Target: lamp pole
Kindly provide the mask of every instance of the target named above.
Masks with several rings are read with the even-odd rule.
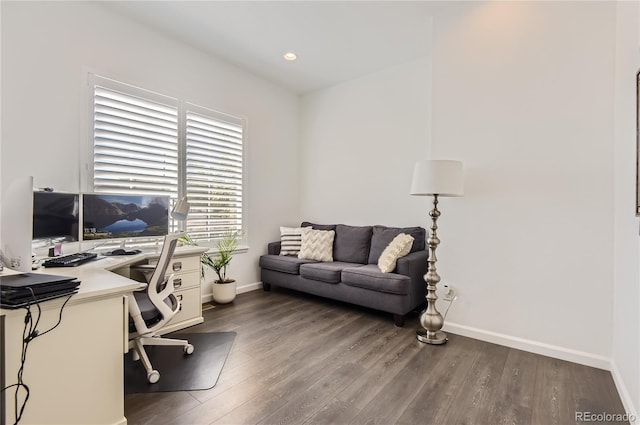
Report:
[[[438,194],[433,194],[433,208],[429,213],[432,223],[427,241],[429,247],[428,268],[424,278],[427,283],[427,308],[421,313],[420,320],[420,324],[425,329],[420,329],[416,332],[416,336],[419,341],[429,344],[438,345],[446,343],[448,339],[445,333],[439,329],[443,328],[444,321],[443,316],[437,311],[436,306],[437,296],[436,294],[437,284],[441,279],[437,272],[436,265],[437,260],[436,253],[436,249],[440,242],[437,233],[437,220],[440,216],[440,212],[437,207],[438,201]]]

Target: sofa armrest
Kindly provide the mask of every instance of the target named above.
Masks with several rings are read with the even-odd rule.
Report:
[[[272,242],[268,243],[268,254],[273,255],[279,255],[280,253],[281,246],[281,242],[279,241],[275,242]]]
[[[423,277],[427,273],[428,265],[427,261],[428,257],[428,250],[423,250],[421,251],[416,251],[398,259],[395,272],[402,275],[408,276],[412,282],[411,295],[414,300],[423,300],[426,296],[426,282]]]
[[[423,280],[423,276],[427,271],[428,265],[427,261],[428,257],[428,250],[421,250],[409,254],[403,257],[398,258],[395,272],[409,277],[415,279]]]

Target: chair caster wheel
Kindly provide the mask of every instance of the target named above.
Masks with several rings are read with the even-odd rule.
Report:
[[[160,375],[158,371],[154,370],[152,370],[149,374],[148,372],[147,378],[149,383],[153,384],[158,382],[160,378]]]
[[[190,344],[184,346],[184,353],[187,354],[192,354],[194,351],[194,346]]]

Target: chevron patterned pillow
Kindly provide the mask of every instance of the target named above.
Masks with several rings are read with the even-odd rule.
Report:
[[[310,227],[302,227],[302,243],[298,258],[329,262],[333,262],[333,243],[335,235],[335,230],[315,230]]]

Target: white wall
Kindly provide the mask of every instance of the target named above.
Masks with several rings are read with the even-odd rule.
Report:
[[[249,219],[248,226],[250,250],[235,256],[229,271],[241,286],[259,281],[258,256],[266,251],[266,243],[278,237],[278,227],[282,221],[295,221],[299,218],[297,176],[298,98],[289,92],[166,36],[121,17],[93,2],[2,2],[2,116],[1,177],[4,186],[16,175],[34,175],[36,187],[51,186],[57,190],[80,191],[81,150],[91,140],[86,132],[87,94],[83,84],[89,71],[231,114],[248,118],[247,188]]]
[[[426,221],[426,203],[408,195],[413,164],[418,159],[425,158],[428,153],[429,139],[431,58],[424,58],[302,96],[301,105],[301,211],[303,219],[325,223],[342,223],[354,225],[418,225]]]
[[[627,411],[637,417],[640,405],[640,269],[639,219],[634,216],[635,203],[636,153],[636,85],[634,77],[640,66],[640,36],[639,27],[640,9],[637,2],[618,2],[617,21],[616,80],[614,167],[614,228],[615,234],[614,257],[613,320],[612,372]]]
[[[374,74],[305,96],[302,102],[301,136],[302,214],[305,219],[356,224],[427,225],[428,200],[407,196],[414,160],[427,157],[464,160],[466,172],[466,197],[441,200],[439,268],[444,281],[458,288],[460,296],[446,318],[448,330],[607,368],[612,348],[613,309],[613,124],[615,33],[615,4],[566,2],[484,2],[468,4],[434,18],[432,58]]]
[[[450,330],[606,368],[611,354],[613,319],[613,95],[615,40],[615,2],[487,2],[472,5],[434,20],[432,153],[435,157],[461,159],[465,165],[465,197],[459,202],[443,202],[442,211],[449,220],[442,230],[456,228],[444,237],[438,265],[444,280],[458,287],[460,297],[449,313],[448,321]]]

